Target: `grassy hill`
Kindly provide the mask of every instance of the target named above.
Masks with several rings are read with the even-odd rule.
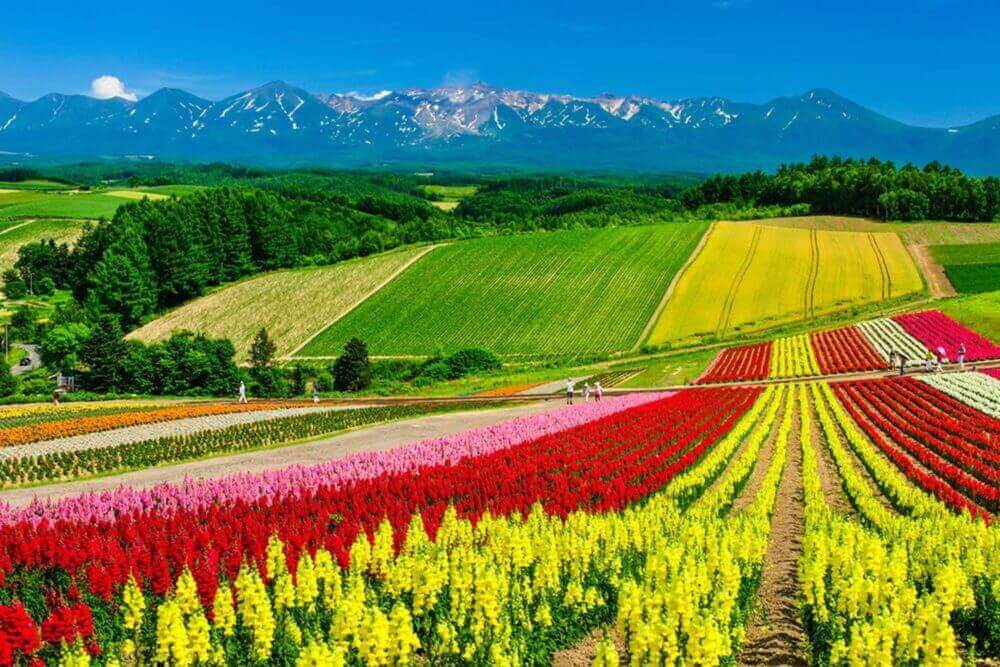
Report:
[[[650,335],[650,344],[690,342],[709,337],[726,338],[869,303],[919,293],[923,285],[920,275],[898,236],[893,233],[822,231],[777,226],[768,224],[720,222],[713,229],[702,251],[682,277]]]
[[[371,298],[319,335],[298,353],[302,356],[325,356],[338,354],[346,340],[356,335],[368,342],[371,353],[379,355],[413,355],[480,345],[500,354],[531,354],[609,352],[628,349],[637,342],[675,273],[693,250],[706,227],[704,223],[679,223],[642,227],[555,232],[479,239],[455,243],[432,251]]]
[[[132,333],[130,337],[148,342],[167,338],[174,330],[189,330],[231,339],[236,347],[238,360],[246,359],[251,339],[264,326],[277,345],[279,355],[285,355],[319,331],[390,277],[410,260],[426,251],[427,247],[413,247],[371,257],[344,262],[333,266],[296,269],[265,274],[223,287],[166,314]]]

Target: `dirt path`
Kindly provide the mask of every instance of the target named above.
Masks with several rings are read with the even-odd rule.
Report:
[[[933,258],[925,245],[921,244],[914,244],[907,247],[911,255],[927,282],[931,295],[935,298],[940,298],[956,296],[957,292],[951,284],[943,269]]]
[[[434,244],[426,248],[412,257],[391,274],[383,281],[355,302],[342,311],[299,344],[282,358],[290,359],[322,333],[359,306],[391,282],[412,265],[433,250],[448,244]],[[299,357],[303,359],[325,359],[334,357]]]
[[[110,490],[122,485],[145,489],[165,482],[178,483],[186,479],[213,478],[239,473],[254,473],[296,465],[311,465],[343,457],[353,453],[386,450],[428,438],[440,437],[551,409],[552,405],[540,402],[508,408],[449,413],[383,424],[306,443],[187,462],[175,465],[142,470],[94,479],[0,492],[0,501],[18,505],[27,504],[34,498],[54,500],[84,493]]]
[[[649,319],[640,336],[630,351],[635,353],[645,343],[660,317],[681,278],[701,253],[716,225],[714,220],[703,234],[694,250],[682,266],[673,277],[656,309]]]
[[[572,647],[558,651],[554,654],[552,663],[553,667],[592,667],[596,655],[598,646],[605,630],[601,629],[596,629]],[[616,631],[612,630],[611,637],[614,642],[620,661],[626,655],[627,645],[624,639]]]
[[[741,665],[806,665],[807,641],[801,622],[799,604],[798,562],[801,555],[804,524],[804,505],[802,475],[802,460],[799,433],[800,421],[797,409],[793,416],[793,427],[787,443],[787,457],[777,494],[761,581],[758,591],[759,607],[750,620],[739,660]]]

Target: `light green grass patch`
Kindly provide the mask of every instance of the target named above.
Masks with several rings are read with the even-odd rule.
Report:
[[[703,223],[680,223],[651,226],[540,233],[461,241],[432,251],[369,299],[322,333],[299,353],[303,356],[338,355],[348,339],[356,335],[367,342],[372,353],[378,355],[418,355],[476,346],[506,355],[609,353],[628,349],[635,344],[677,270],[690,254],[707,226]]]

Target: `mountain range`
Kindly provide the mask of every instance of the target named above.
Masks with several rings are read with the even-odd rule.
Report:
[[[380,92],[371,96],[354,93],[314,94],[278,80],[219,101],[206,100],[179,89],[165,88],[137,101],[51,93],[28,103],[0,93],[0,161],[17,162],[123,158],[199,162],[216,160],[275,166],[310,165],[345,166],[441,166],[709,172],[774,167],[783,162],[807,160],[815,154],[869,157],[919,163],[938,160],[977,174],[1000,173],[1000,115],[967,126],[935,129],[911,126],[874,112],[823,88],[754,105],[715,97],[669,100],[606,94],[589,97],[501,89],[482,84]]]

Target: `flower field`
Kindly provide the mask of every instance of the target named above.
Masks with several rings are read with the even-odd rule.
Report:
[[[960,664],[963,655],[999,655],[1000,533],[991,521],[1000,504],[1000,419],[972,406],[968,396],[912,378],[827,383],[818,382],[756,387],[695,388],[671,394],[635,394],[546,412],[387,451],[355,454],[321,464],[141,489],[130,488],[0,509],[0,664],[287,664],[291,665],[548,664],[556,650],[572,646],[597,629],[602,635],[590,657],[598,664],[730,664],[760,640],[760,624],[750,613],[773,566],[774,526],[787,527],[790,504],[798,503],[795,587],[788,604],[813,659],[823,664],[857,664],[877,655],[884,664]],[[348,411],[332,411],[227,428],[211,436],[218,443],[300,438],[328,429]],[[147,449],[149,458],[181,444],[163,441]],[[802,495],[779,495],[779,486],[801,483]]]
[[[993,369],[994,375],[972,372],[943,375],[936,375],[922,376],[919,379],[966,404],[995,418],[1000,418],[1000,377],[1000,369]]]
[[[1000,347],[977,333],[955,322],[939,311],[931,310],[862,322],[857,325],[803,335],[780,338],[771,342],[724,349],[697,383],[704,384],[756,380],[766,378],[798,378],[887,369],[890,353],[905,353],[908,366],[922,366],[930,349],[937,358],[940,347],[945,350],[945,359],[956,362],[959,345],[966,344],[966,362],[1000,359]]]

